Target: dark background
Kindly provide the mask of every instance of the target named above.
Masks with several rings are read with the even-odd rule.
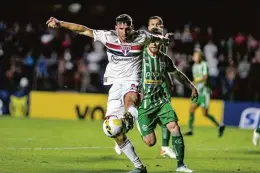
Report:
[[[92,39],[77,35],[64,29],[54,30],[48,29],[45,23],[50,16],[66,21],[82,24],[94,29],[114,29],[115,18],[122,13],[127,13],[133,18],[136,29],[147,26],[149,17],[157,15],[163,18],[165,27],[168,31],[183,35],[185,26],[189,28],[188,34],[192,35],[192,40],[186,42],[180,39],[173,40],[172,45],[169,49],[172,58],[178,67],[192,80],[191,71],[192,61],[191,56],[194,48],[198,43],[202,49],[212,39],[219,50],[215,57],[219,75],[210,77],[213,91],[212,97],[218,99],[248,101],[260,101],[260,81],[258,76],[260,72],[260,28],[259,24],[260,10],[257,1],[230,1],[226,2],[217,0],[199,1],[172,1],[135,1],[109,1],[105,0],[87,1],[34,1],[30,0],[16,1],[3,1],[0,7],[0,47],[4,53],[0,58],[0,89],[7,90],[11,93],[15,92],[20,86],[20,80],[25,77],[29,82],[27,89],[32,90],[56,91],[65,90],[85,92],[107,93],[108,87],[102,86],[102,78],[107,62],[106,55],[95,51]],[[243,57],[247,57],[245,62],[250,65],[247,77],[242,77],[238,69]],[[188,97],[191,92],[184,87],[184,93],[176,84],[172,96]],[[76,2],[80,3],[82,7],[78,13],[69,13],[68,6]],[[249,48],[248,39],[251,34],[256,44],[253,48]],[[44,43],[40,39],[45,35],[54,37],[50,42]],[[95,56],[101,57],[99,61],[94,62],[87,56],[94,52]],[[68,61],[64,58],[66,50],[71,57]],[[68,69],[65,63],[71,63],[73,67]],[[212,28],[213,34],[208,34],[208,28]],[[98,66],[96,72],[89,70]],[[44,68],[43,72],[39,72],[39,68]],[[195,31],[197,26],[199,30],[199,34]],[[29,26],[31,27],[30,31],[25,30]],[[247,66],[242,63],[242,69]],[[241,37],[242,41],[238,41]]]

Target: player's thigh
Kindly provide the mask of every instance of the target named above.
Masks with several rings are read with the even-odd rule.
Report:
[[[150,111],[142,108],[139,108],[138,111],[138,119],[137,123],[138,129],[140,133],[143,137],[148,135],[154,133],[157,123],[158,119],[155,114],[153,110]]]
[[[108,97],[107,106],[106,116],[116,116],[120,118],[122,118],[124,113],[124,107],[121,99],[123,91],[121,85],[115,84],[110,88]]]
[[[122,83],[122,98],[121,98],[124,105],[126,104],[127,105],[130,101],[130,103],[134,103],[136,106],[139,105],[140,98],[139,83],[138,81],[124,81],[126,82]]]
[[[160,109],[157,113],[158,118],[159,117],[161,124],[162,127],[167,127],[167,124],[171,122],[178,122],[178,117],[176,113],[172,107],[170,103],[166,103],[162,105]]]

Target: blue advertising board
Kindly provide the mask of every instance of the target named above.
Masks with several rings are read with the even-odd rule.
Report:
[[[253,129],[259,126],[260,124],[260,103],[239,102],[238,102],[225,102],[224,105],[224,124],[232,126],[236,126],[245,129]]]

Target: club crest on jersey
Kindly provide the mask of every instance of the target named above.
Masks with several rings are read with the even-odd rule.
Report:
[[[125,57],[127,55],[131,49],[131,46],[129,45],[121,45],[121,50]]]

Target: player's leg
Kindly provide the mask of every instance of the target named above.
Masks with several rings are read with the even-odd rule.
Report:
[[[128,139],[126,135],[126,131],[123,131],[120,135],[114,138],[115,141],[120,149],[128,158],[133,164],[135,168],[133,169],[135,170],[128,172],[131,173],[147,173],[146,167],[143,164],[140,159],[137,155],[135,151],[135,149],[133,145],[129,139]],[[124,125],[125,123],[125,121],[128,121],[124,119],[123,118]],[[107,134],[106,131],[105,134]],[[109,122],[109,119],[108,120]]]
[[[128,158],[133,164],[135,168],[133,169],[135,170],[128,172],[131,173],[147,173],[146,167],[143,164],[140,159],[137,155],[135,151],[135,149],[133,145],[129,139],[127,138],[126,134],[122,134],[122,135],[116,138],[115,139],[115,140],[117,144],[121,150]]]
[[[187,132],[183,135],[192,136],[193,134],[194,122],[195,118],[195,114],[194,114],[199,105],[199,103],[200,99],[199,98],[197,103],[191,103],[191,105],[189,111],[189,118],[188,125],[189,129],[188,132]]]
[[[125,86],[125,90],[123,94],[123,102],[126,112],[126,114],[129,114],[129,112],[137,122],[138,116],[138,107],[140,99],[140,95],[138,91],[138,84],[137,82],[133,82],[131,83],[127,82],[124,86]]]
[[[176,155],[177,165],[177,172],[192,172],[192,170],[188,168],[187,167],[184,163],[184,159],[185,147],[183,137],[178,124],[178,118],[175,112],[172,108],[170,104],[164,104],[158,113],[158,115],[163,126],[164,125],[165,125],[171,133],[172,137],[172,141],[173,149]]]
[[[176,155],[175,154],[169,146],[169,143],[171,134],[167,127],[161,127],[162,129],[162,145],[160,153],[161,156],[166,157],[166,156],[172,158],[176,158]]]
[[[260,134],[260,127],[259,127],[253,131],[253,137],[252,141],[255,146],[258,146],[259,142]]]
[[[138,120],[136,123],[139,131],[143,139],[143,140],[147,146],[151,147],[155,145],[156,143],[156,136],[154,132],[158,121],[158,119],[155,113],[157,108],[149,109],[151,110],[143,109],[143,103],[138,110],[138,115],[139,113]]]
[[[121,101],[122,96],[119,94],[122,93],[122,89],[121,85],[116,85],[114,84],[111,88],[109,92],[109,94],[107,106],[107,110],[106,117],[115,116],[119,117],[119,118],[123,119],[126,130],[119,136],[115,138],[115,141],[120,149],[128,158],[133,164],[135,168],[131,173],[145,173],[147,172],[145,167],[136,153],[134,147],[126,135],[126,131],[127,131],[131,128],[131,124],[129,127],[129,121],[128,119],[124,117],[124,109],[123,105]]]
[[[167,156],[171,158],[175,158],[175,154],[174,154],[169,146],[170,139],[170,135],[171,135],[169,130],[165,127],[162,126],[161,129],[162,127],[162,145],[160,153],[160,155],[164,157]],[[164,92],[166,95],[168,101],[171,102],[171,96],[170,92],[172,89],[170,76],[167,74],[165,75],[166,79],[166,82],[162,84],[162,85]]]
[[[202,96],[201,103],[202,111],[203,115],[207,118],[213,123],[214,123],[215,126],[218,127],[219,135],[219,137],[222,137],[224,133],[225,127],[226,126],[222,123],[219,123],[211,113],[210,115],[208,111],[210,100],[210,94],[206,94],[205,96]]]
[[[184,140],[179,126],[177,122],[178,121],[174,121],[167,124],[167,128],[168,128],[172,135],[172,141],[173,149],[175,150],[177,163],[177,167],[176,172],[193,172],[192,170],[187,167],[184,163],[185,149]]]
[[[138,112],[137,107],[139,103],[140,98],[139,98],[140,96],[138,92],[138,83],[136,82],[125,82],[124,84],[120,84],[122,89],[122,96],[121,98],[122,104],[126,111],[125,112],[124,116],[125,116],[129,119],[133,118],[133,119],[137,121],[138,116]],[[115,150],[115,152],[119,155],[123,154],[122,153],[119,146],[116,143],[114,148]],[[132,123],[131,121],[130,123]]]

